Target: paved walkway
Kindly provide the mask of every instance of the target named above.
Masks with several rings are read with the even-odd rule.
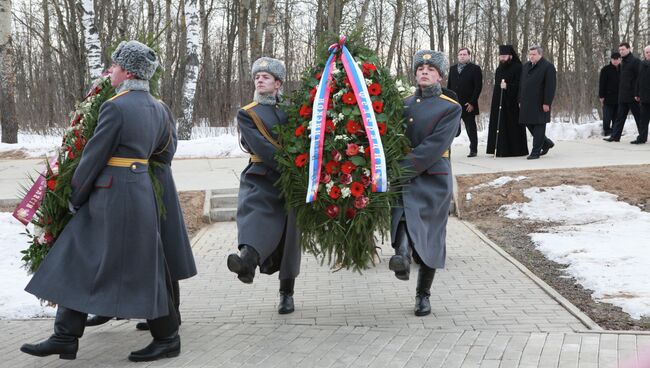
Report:
[[[121,367],[126,366],[181,367],[616,367],[625,360],[650,348],[650,335],[602,331],[590,320],[469,225],[451,217],[448,229],[448,267],[437,274],[432,291],[432,315],[418,318],[413,315],[416,269],[412,271],[413,279],[407,282],[396,280],[387,267],[392,250],[388,244],[382,244],[379,265],[360,274],[344,270],[334,272],[309,255],[303,256],[302,273],[296,283],[296,313],[282,316],[276,313],[278,282],[276,276],[258,275],[253,285],[244,285],[226,270],[225,257],[235,248],[236,228],[234,223],[212,224],[198,234],[193,245],[200,270],[197,277],[181,282],[183,323],[181,330],[183,351],[180,357],[151,363],[130,363],[125,359],[129,352],[149,343],[149,334],[135,331],[135,321],[114,321],[104,326],[87,329],[76,361],[63,361],[55,357],[37,358],[19,353],[21,343],[40,341],[52,332],[52,320],[0,321],[1,367]],[[468,159],[459,153],[454,159],[455,173],[490,172],[536,168],[591,166],[614,163],[610,156],[616,153],[620,158],[615,164],[647,163],[650,157],[650,146],[639,147],[621,143],[617,147],[593,140],[561,143],[545,158],[531,163],[523,158],[494,160],[486,156]],[[224,160],[183,160],[175,163],[175,173],[181,190],[198,189],[206,183],[216,183],[213,188],[237,186],[236,173],[246,162],[241,159]],[[30,164],[23,161],[9,164],[0,162],[0,171],[11,173]],[[0,197],[9,184],[6,180],[0,183]]]

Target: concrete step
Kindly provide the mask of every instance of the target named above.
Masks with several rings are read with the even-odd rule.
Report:
[[[214,194],[214,191],[210,199],[211,207],[212,208],[237,207],[237,194]]]
[[[215,195],[230,194],[236,196],[238,195],[239,189],[240,188],[224,188],[220,189],[212,189],[210,194]]]
[[[214,208],[210,210],[210,218],[211,222],[220,222],[235,221],[236,217],[237,209],[234,207],[229,207],[225,208]]]

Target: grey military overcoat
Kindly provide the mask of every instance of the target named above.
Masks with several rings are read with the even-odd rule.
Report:
[[[544,124],[550,122],[551,112],[543,112],[543,104],[551,106],[555,95],[556,85],[556,71],[554,65],[544,58],[542,58],[534,65],[529,61],[523,65],[520,81],[519,94],[520,111],[519,116],[519,123],[529,125]]]
[[[407,126],[406,135],[411,142],[412,149],[401,165],[412,172],[402,191],[400,202],[391,210],[391,235],[394,240],[399,222],[403,217],[406,221],[408,234],[417,253],[425,264],[431,268],[444,268],[446,255],[446,227],[453,188],[450,159],[442,156],[448,151],[459,128],[462,109],[456,101],[443,95],[423,96],[419,89],[415,95],[405,99],[405,115]]]
[[[197,272],[196,266],[179,199],[178,194],[172,174],[171,163],[177,148],[177,137],[175,124],[171,124],[172,135],[168,145],[164,151],[153,156],[152,159],[163,164],[155,166],[154,173],[159,180],[163,188],[163,195],[162,199],[165,209],[165,215],[161,216],[160,225],[160,233],[166,260],[169,270],[171,279],[175,281],[186,279],[195,276]]]
[[[271,274],[279,270],[279,279],[293,279],[299,274],[301,255],[299,236],[293,211],[286,212],[283,199],[279,190],[274,184],[279,179],[278,164],[273,156],[278,148],[273,127],[279,124],[286,124],[288,115],[277,106],[252,103],[238,111],[237,121],[243,148],[257,157],[243,171],[240,178],[237,213],[238,241],[239,245],[249,245],[257,251],[260,257],[260,272]],[[256,125],[254,119],[265,126],[271,140],[267,139]]]
[[[70,201],[78,210],[57,239],[51,250],[26,287],[26,291],[38,297],[77,311],[104,316],[151,319],[169,315],[165,258],[159,234],[159,219],[154,192],[146,164],[136,163],[128,167],[106,166],[111,157],[147,159],[154,153],[163,150],[171,135],[170,126],[172,117],[167,109],[146,91],[130,91],[102,105],[95,133],[86,146],[72,180],[73,191]]]

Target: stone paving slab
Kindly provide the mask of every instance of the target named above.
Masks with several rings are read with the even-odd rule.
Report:
[[[235,249],[236,227],[234,223],[219,223],[211,225],[199,233],[193,244],[199,267],[199,276],[181,282],[183,324],[181,328],[182,354],[177,358],[148,363],[129,363],[126,358],[130,351],[143,347],[150,341],[149,333],[135,331],[135,321],[113,321],[103,326],[86,329],[76,361],[60,361],[57,357],[37,358],[19,352],[21,343],[40,341],[52,333],[52,320],[0,320],[0,341],[1,367],[378,367],[614,367],[650,347],[650,335],[594,332],[548,294],[512,263],[496,251],[460,220],[450,217],[448,232],[448,260],[446,269],[437,274],[432,291],[432,316],[413,317],[416,269],[412,271],[413,279],[407,282],[396,280],[387,267],[393,249],[382,243],[378,265],[360,274],[345,270],[334,272],[309,255],[304,255],[301,274],[296,282],[296,313],[280,316],[275,311],[278,295],[278,276],[258,275],[252,285],[241,284],[226,268],[225,257]]]

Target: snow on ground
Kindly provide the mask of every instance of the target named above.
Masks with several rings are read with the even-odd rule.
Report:
[[[21,259],[22,255],[20,251],[28,247],[26,235],[22,234],[25,230],[24,226],[12,217],[10,213],[0,212],[0,319],[19,319],[50,316],[55,316],[55,309],[41,305],[38,299],[23,290],[30,278],[26,270],[22,267],[23,263]]]
[[[484,188],[489,187],[494,188],[498,188],[510,182],[515,181],[517,182],[523,180],[527,178],[526,176],[518,176],[514,178],[509,176],[502,176],[490,182],[477,185],[470,188],[470,190],[475,190]]]
[[[563,185],[554,187],[535,187],[524,190],[524,195],[531,200],[526,203],[518,203],[502,206],[498,212],[507,218],[554,223],[553,227],[546,228],[543,232],[529,234],[536,247],[548,258],[559,263],[569,265],[566,271],[587,289],[593,290],[592,297],[596,300],[610,303],[619,306],[633,317],[650,316],[650,254],[648,250],[650,235],[650,213],[643,212],[639,208],[617,200],[617,196],[606,192],[595,191],[591,186],[576,186]]]

